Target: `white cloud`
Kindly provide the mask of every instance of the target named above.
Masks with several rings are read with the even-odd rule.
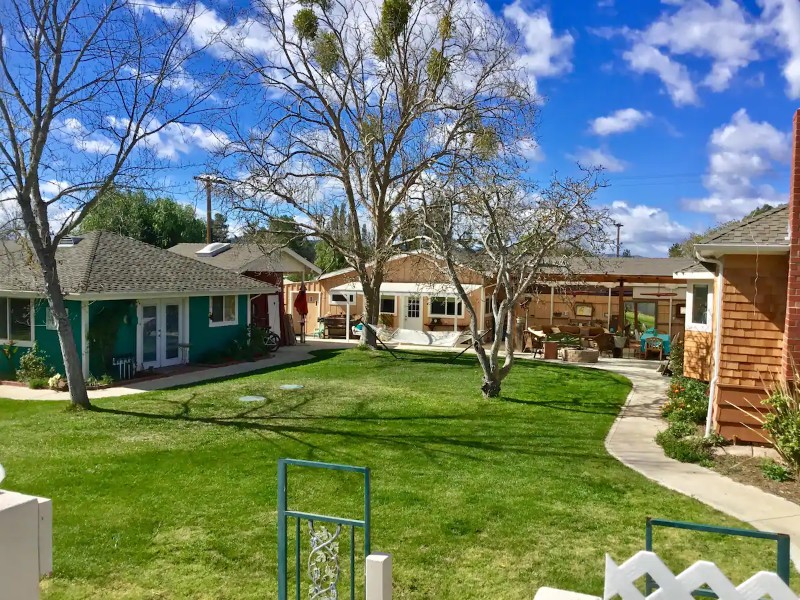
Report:
[[[660,78],[673,102],[677,106],[697,104],[699,100],[687,68],[683,65],[672,60],[664,53],[655,47],[642,43],[638,43],[622,55],[628,62],[632,70],[641,73],[653,73]]]
[[[631,131],[647,121],[653,116],[648,112],[644,112],[631,108],[618,110],[607,116],[597,118],[590,122],[590,128],[593,133],[597,135],[604,136]]]
[[[622,55],[632,70],[641,73],[652,73],[660,78],[675,105],[697,104],[698,100],[696,86],[701,85],[718,92],[727,89],[738,72],[752,62],[759,59],[758,45],[764,38],[768,29],[763,21],[756,18],[735,0],[672,0],[661,3],[676,7],[665,11],[653,23],[641,30],[622,29],[618,31],[631,41],[631,48]],[[698,81],[694,81],[686,65],[677,60],[683,57],[701,58],[710,61],[710,68]],[[776,2],[782,0],[761,0],[767,2]]]
[[[556,35],[548,14],[543,10],[526,11],[521,0],[515,0],[512,4],[506,5],[503,9],[503,17],[515,26],[520,32],[525,49],[520,55],[518,64],[532,75],[536,77],[553,76],[571,71],[572,67],[571,59],[574,40],[571,34]]]
[[[689,228],[673,220],[667,212],[660,208],[641,204],[630,204],[626,201],[615,201],[609,208],[610,215],[613,220],[623,225],[620,232],[621,243],[623,247],[631,250],[633,255],[656,256],[665,256],[671,244],[687,237],[692,232]]]
[[[763,17],[776,35],[776,40],[788,54],[788,58],[783,68],[783,73],[787,83],[787,94],[792,98],[800,98],[800,3],[796,0],[760,0],[759,4],[763,7]]]
[[[782,132],[766,122],[755,122],[751,120],[745,109],[740,109],[732,117],[730,122],[717,128],[712,132],[709,142],[709,163],[703,183],[710,194],[704,198],[683,200],[684,207],[691,210],[716,214],[720,221],[741,217],[763,204],[786,202],[786,195],[775,190],[773,186],[761,181],[763,177],[773,171],[776,163],[788,162],[791,154],[791,142],[788,133]]]
[[[567,155],[567,157],[580,163],[582,166],[589,167],[595,166],[604,168],[606,171],[614,173],[623,171],[627,168],[628,164],[624,161],[614,156],[606,148],[591,148],[579,147],[575,153]]]
[[[546,158],[543,150],[538,142],[531,138],[525,138],[517,141],[516,148],[517,152],[525,159],[536,162],[542,162]]]

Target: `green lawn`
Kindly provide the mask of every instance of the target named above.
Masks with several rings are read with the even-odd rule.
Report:
[[[0,401],[0,459],[8,470],[7,488],[54,498],[55,577],[43,585],[46,599],[123,598],[276,598],[276,461],[281,456],[370,466],[373,471],[373,549],[394,554],[396,599],[527,599],[541,585],[601,593],[605,550],[622,560],[642,548],[645,515],[719,524],[738,524],[697,502],[657,486],[616,462],[604,451],[603,440],[630,387],[625,380],[610,373],[520,361],[505,384],[503,400],[485,401],[478,395],[479,373],[472,357],[450,365],[442,355],[407,354],[398,362],[385,354],[352,350],[322,352],[314,362],[216,383],[96,402],[98,411],[67,412],[63,403]],[[676,568],[703,556],[740,577],[775,563],[771,545],[728,541],[688,533],[656,537],[657,549]],[[312,477],[293,471],[289,482],[294,508],[328,512],[352,512],[359,502],[354,478]],[[243,394],[266,395],[265,403],[246,405],[237,400]],[[277,389],[283,383],[303,383],[304,390],[289,392]]]

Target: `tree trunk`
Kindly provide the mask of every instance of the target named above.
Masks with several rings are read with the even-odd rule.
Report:
[[[481,390],[484,398],[486,399],[499,397],[501,389],[501,383],[495,375],[487,376],[485,375],[483,384]]]
[[[373,279],[370,285],[364,285],[362,281],[362,288],[364,292],[364,308],[365,314],[361,317],[364,321],[373,327],[363,327],[366,335],[362,335],[361,343],[373,349],[377,349],[377,337],[373,328],[378,326],[378,321],[380,305],[380,283]]]
[[[48,301],[56,326],[72,403],[83,408],[90,408],[90,403],[82,370],[82,366],[62,292],[54,258],[53,259],[45,249],[37,250],[41,268],[44,276]]]

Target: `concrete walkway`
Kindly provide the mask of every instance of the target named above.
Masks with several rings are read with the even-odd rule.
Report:
[[[737,482],[713,471],[693,464],[683,463],[667,458],[654,440],[656,434],[666,426],[660,415],[660,406],[664,400],[669,380],[655,372],[656,366],[653,362],[609,359],[592,366],[618,373],[631,380],[633,388],[626,403],[608,434],[605,444],[610,454],[632,469],[668,488],[694,498],[727,514],[748,523],[759,530],[789,534],[792,540],[791,553],[796,568],[800,568],[800,506],[754,487]]]
[[[306,344],[282,347],[272,357],[252,362],[246,362],[145,380],[139,382],[133,381],[123,386],[88,391],[90,399],[116,397],[193,384],[205,381],[229,377],[278,366],[301,362],[312,358],[311,352],[315,350],[346,348],[349,344],[332,341],[309,340]],[[34,390],[24,386],[0,385],[0,398],[23,400],[56,400],[66,401],[70,399],[68,392],[58,392],[51,390]]]

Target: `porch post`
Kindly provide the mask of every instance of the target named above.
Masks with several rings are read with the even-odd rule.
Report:
[[[612,307],[612,290],[610,286],[608,289],[608,299],[607,322],[607,328],[610,328],[611,311]]]
[[[246,295],[247,299],[246,322],[248,327],[251,325],[252,319],[251,294]]]
[[[618,330],[624,332],[625,328],[624,326],[625,316],[624,286],[624,280],[621,278],[619,281],[619,286],[618,313]]]
[[[457,308],[458,308],[459,299],[458,297],[454,297],[454,327],[453,331],[456,332],[458,331],[458,321],[459,317]]]
[[[551,284],[550,303],[550,325],[554,324],[553,323],[554,317],[554,288],[553,284]]]
[[[351,332],[350,331],[350,304],[348,301],[346,304],[346,340],[349,341],[350,339]],[[355,295],[354,293],[354,297],[355,299]]]
[[[89,319],[89,303],[86,301],[81,301],[81,346],[82,368],[82,372],[84,379],[88,378],[90,374],[90,359],[88,339]]]
[[[673,299],[670,295],[669,300],[669,306],[668,329],[668,334],[671,340],[672,336],[671,334],[672,330],[673,312]]]

